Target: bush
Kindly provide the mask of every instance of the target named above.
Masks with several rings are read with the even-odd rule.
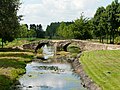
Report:
[[[119,36],[115,38],[115,43],[119,45],[120,45],[120,36]]]
[[[68,52],[73,53],[80,53],[80,51],[81,51],[79,47],[75,46],[71,46],[73,45],[70,46],[67,48]]]

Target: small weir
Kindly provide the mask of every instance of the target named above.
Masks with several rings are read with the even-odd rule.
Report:
[[[16,86],[16,90],[86,90],[81,84],[80,78],[77,74],[73,72],[73,69],[70,63],[67,62],[67,60],[57,61],[48,62],[41,62],[42,61],[38,59],[34,61],[31,61],[33,62],[27,64],[26,69],[26,73],[19,79],[20,85],[18,85]],[[46,45],[42,48],[43,50],[43,54],[45,59],[44,61],[47,59],[48,59],[48,61],[49,61],[49,56],[50,57],[53,57],[54,55],[54,47],[47,47]]]

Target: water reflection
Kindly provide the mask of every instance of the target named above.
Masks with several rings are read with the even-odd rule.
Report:
[[[20,81],[22,88],[22,90],[84,90],[84,88],[79,84],[81,83],[79,79],[73,74],[70,64],[62,64],[56,63],[58,64],[54,63],[50,64],[42,63],[33,62],[29,64],[26,67],[27,72],[26,73],[23,77],[21,77],[19,81]]]
[[[50,46],[48,48],[46,44],[43,48],[42,46],[44,59],[48,59],[48,58],[53,56],[54,54],[54,50],[55,52],[54,47]]]

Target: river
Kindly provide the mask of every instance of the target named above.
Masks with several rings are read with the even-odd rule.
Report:
[[[67,63],[66,60],[61,61],[47,62],[49,63],[44,62],[40,62],[38,58],[37,60],[33,61],[32,62],[27,64],[26,69],[26,73],[19,79],[20,85],[18,85],[16,86],[18,90],[87,90],[81,85],[81,81],[80,78],[77,74],[73,72],[73,69],[70,63]],[[52,56],[54,55],[54,48],[52,47],[47,47],[46,44],[43,48],[43,54],[45,59],[47,59]]]

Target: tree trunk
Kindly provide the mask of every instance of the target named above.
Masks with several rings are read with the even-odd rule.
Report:
[[[107,40],[107,45],[108,43],[108,33],[106,36]]]
[[[114,45],[114,33],[115,29],[114,28],[112,34],[112,38],[113,40],[112,41]]]
[[[100,37],[100,44],[101,42],[101,35]]]
[[[4,41],[3,43],[3,37],[2,40],[2,49],[4,45],[3,46]]]
[[[103,42],[103,35],[102,37],[102,44]]]
[[[110,44],[112,43],[111,39],[112,41],[112,35],[110,31]]]

